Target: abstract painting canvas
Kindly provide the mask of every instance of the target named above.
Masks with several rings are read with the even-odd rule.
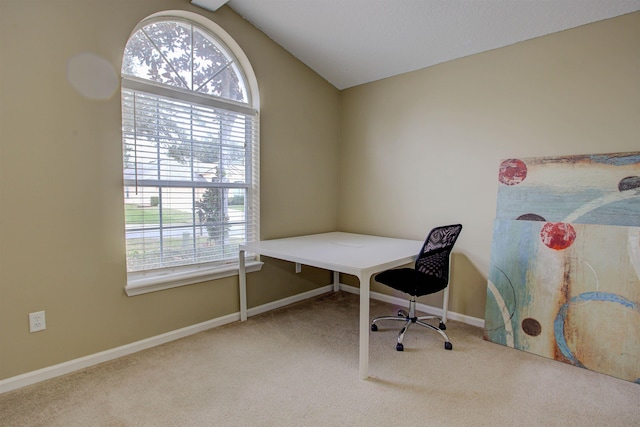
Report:
[[[485,338],[491,341],[640,384],[640,152],[592,155],[515,159],[501,161],[498,177],[499,184],[496,219],[494,225],[485,320]]]

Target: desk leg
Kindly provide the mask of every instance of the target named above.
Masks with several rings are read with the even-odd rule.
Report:
[[[333,271],[333,288],[334,292],[338,292],[339,290],[339,274],[341,274],[337,271]]]
[[[369,340],[370,326],[369,322],[370,308],[369,304],[370,292],[370,284],[371,274],[364,274],[359,277],[360,287],[360,327],[359,334],[360,338],[359,349],[359,371],[360,379],[368,379],[369,352]]]
[[[245,255],[245,251],[240,249],[239,254],[239,286],[240,308],[240,321],[247,321],[247,310],[246,287],[246,278]]]

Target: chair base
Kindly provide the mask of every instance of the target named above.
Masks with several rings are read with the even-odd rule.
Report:
[[[403,351],[404,347],[403,342],[404,336],[410,326],[415,323],[422,326],[437,332],[445,339],[444,347],[448,350],[452,350],[452,345],[447,334],[443,331],[446,330],[446,326],[441,317],[432,315],[428,316],[415,316],[415,310],[416,300],[413,296],[409,302],[409,312],[403,310],[399,310],[396,316],[381,316],[373,319],[371,325],[371,331],[377,331],[378,329],[377,322],[385,320],[401,321],[405,323],[398,335],[396,347],[396,351]],[[430,320],[433,319],[438,319],[440,325],[437,327],[425,322],[425,320]]]

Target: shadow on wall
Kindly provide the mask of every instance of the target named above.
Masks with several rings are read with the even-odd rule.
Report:
[[[480,319],[484,319],[487,290],[487,277],[480,272],[466,255],[454,252],[452,256],[452,265],[450,285],[449,310],[456,313]],[[371,291],[402,298],[408,300],[407,295],[371,280]],[[441,292],[433,295],[428,295],[418,298],[418,302],[435,307],[442,307],[443,296]],[[354,276],[341,274],[340,282],[355,287],[359,287],[358,279]],[[414,267],[410,263],[407,267]]]
[[[487,277],[481,273],[466,255],[459,253],[452,253],[452,260],[451,287],[450,294],[449,309],[454,312],[481,319],[484,319],[487,291]]]
[[[331,272],[313,267],[307,266],[302,266],[300,273],[296,273],[295,263],[272,258],[265,256],[261,256],[261,259],[264,263],[262,271],[247,275],[247,301],[249,307],[253,307],[290,297],[300,293],[306,292],[330,284],[332,280]]]

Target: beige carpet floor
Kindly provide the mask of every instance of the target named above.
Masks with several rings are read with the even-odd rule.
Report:
[[[440,335],[422,328],[412,327],[406,336],[404,353],[395,351],[396,323],[371,334],[370,380],[358,380],[358,296],[339,291],[251,318],[247,322],[230,324],[80,371],[0,395],[0,426],[419,426],[640,426],[640,385],[484,341],[480,329],[450,320],[447,330],[454,346],[453,351],[445,351]],[[372,300],[371,316],[395,313],[398,307]]]

